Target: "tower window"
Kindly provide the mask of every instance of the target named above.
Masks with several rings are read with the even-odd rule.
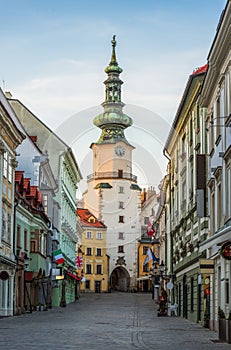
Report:
[[[119,239],[124,239],[124,233],[123,232],[119,232],[118,240]]]
[[[119,178],[123,178],[123,170],[119,169],[118,172],[118,176]]]
[[[124,203],[123,202],[119,202],[119,209],[124,209]]]
[[[118,253],[124,253],[124,246],[118,246]]]
[[[144,220],[144,225],[148,225],[149,219],[149,217],[145,217]]]
[[[124,193],[124,187],[120,186],[119,189],[119,193]]]
[[[119,216],[119,223],[124,223],[124,216]]]

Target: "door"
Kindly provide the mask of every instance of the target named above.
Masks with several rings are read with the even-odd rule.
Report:
[[[101,291],[101,281],[95,281],[95,293],[100,293]]]

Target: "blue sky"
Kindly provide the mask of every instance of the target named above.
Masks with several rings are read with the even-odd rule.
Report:
[[[2,88],[11,91],[14,98],[18,98],[52,129],[61,131],[63,125],[74,115],[81,111],[100,104],[104,99],[104,81],[106,76],[104,70],[110,59],[112,34],[117,34],[117,59],[123,71],[120,78],[124,81],[123,90],[123,101],[127,104],[142,107],[158,115],[165,125],[173,120],[188,78],[194,69],[205,64],[209,50],[213,41],[220,15],[226,4],[226,0],[144,0],[140,1],[132,0],[107,1],[79,0],[0,0],[1,45],[0,66],[0,84]],[[149,117],[135,116],[134,124],[155,134],[155,123]],[[89,128],[95,115],[87,120],[81,115],[81,122]],[[163,136],[159,146],[165,141]],[[161,163],[160,159],[155,159],[157,163]]]

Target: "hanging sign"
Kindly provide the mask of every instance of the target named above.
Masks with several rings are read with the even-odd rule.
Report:
[[[223,258],[227,260],[231,260],[231,243],[229,240],[228,242],[224,243],[221,248],[221,254]]]

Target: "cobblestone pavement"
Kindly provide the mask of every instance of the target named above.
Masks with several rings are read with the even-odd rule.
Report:
[[[145,350],[164,349],[178,350],[231,349],[230,344],[217,342],[217,333],[211,331],[179,317],[157,317],[157,306],[152,300],[150,294],[141,294],[119,293],[115,292],[110,294],[83,294],[77,302],[70,304],[65,308],[56,308],[46,311],[38,311],[20,316],[0,318],[0,349],[5,350],[23,349],[28,350],[44,349],[49,350],[79,349],[84,350],[131,350],[140,349]]]

